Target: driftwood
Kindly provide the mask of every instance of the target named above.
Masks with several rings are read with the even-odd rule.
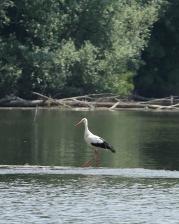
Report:
[[[32,93],[39,99],[33,100],[26,100],[19,97],[13,96],[8,96],[0,100],[0,107],[36,107],[36,112],[38,107],[57,107],[70,109],[77,108],[86,108],[92,110],[96,108],[107,109],[111,110],[124,109],[139,109],[146,110],[167,111],[171,110],[175,111],[179,111],[179,96],[173,96],[157,99],[151,99],[145,98],[138,96],[140,100],[136,101],[136,95],[128,97],[122,97],[118,95],[109,93],[96,94],[92,94],[81,96],[72,97],[60,99],[53,99],[52,97],[46,96],[40,93],[34,92]]]

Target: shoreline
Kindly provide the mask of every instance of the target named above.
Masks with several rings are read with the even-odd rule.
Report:
[[[27,109],[35,109],[33,110],[42,109],[49,109],[53,110],[54,109],[78,111],[86,111],[103,110],[114,111],[118,110],[133,111],[139,111],[174,112],[179,112],[179,96],[171,96],[163,98],[156,99],[156,98],[150,99],[152,98],[146,98],[139,96],[133,95],[124,97],[114,94],[109,93],[93,94],[72,97],[59,99],[55,99],[36,92],[32,92],[37,98],[33,100],[28,100],[15,96],[7,96],[1,99],[0,100],[0,110],[6,109],[11,110],[17,108],[24,110]]]
[[[135,108],[120,108],[112,109],[101,107],[100,107],[93,109],[88,108],[84,107],[65,108],[53,107],[1,107],[0,105],[0,111],[7,110],[26,110],[30,110],[34,111],[39,110],[51,110],[68,111],[107,111],[111,112],[118,111],[124,111],[128,112],[132,111],[141,112],[145,112],[164,113],[179,113],[179,110],[174,110],[167,109],[169,110],[157,109],[153,109]]]

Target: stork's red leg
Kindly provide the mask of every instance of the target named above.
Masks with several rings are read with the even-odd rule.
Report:
[[[89,160],[82,165],[82,167],[88,167],[93,165],[94,160],[92,159],[90,160]]]
[[[96,164],[97,168],[98,167],[100,163],[99,153],[96,149],[94,152],[95,153],[94,156]]]
[[[82,165],[82,167],[86,167],[93,166],[93,165],[98,167],[100,163],[99,154],[98,150],[95,149],[94,152],[94,158],[90,160],[89,160]]]

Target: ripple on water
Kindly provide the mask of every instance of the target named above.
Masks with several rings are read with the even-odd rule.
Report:
[[[100,223],[98,224],[107,223],[156,223],[178,223],[179,217],[178,208],[179,210],[179,172],[175,171],[132,169],[106,169],[100,168],[96,169],[90,168],[54,167],[15,167],[7,166],[0,169],[0,192],[1,210],[0,223],[35,223],[39,224],[50,223]]]
[[[117,176],[135,178],[174,178],[178,179],[179,177],[179,171],[161,170],[154,170],[139,168],[131,168],[127,169],[115,168],[86,168],[72,167],[52,166],[27,166],[29,165],[21,166],[3,165],[1,166],[0,167],[0,175],[7,174],[48,174],[75,175],[75,174],[82,175],[98,175]]]

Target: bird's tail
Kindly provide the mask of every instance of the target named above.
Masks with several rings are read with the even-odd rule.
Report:
[[[112,153],[115,153],[116,152],[112,145],[108,144],[110,143],[104,142],[105,144],[105,148],[109,149]]]
[[[111,147],[109,149],[112,153],[116,153],[116,150]]]

